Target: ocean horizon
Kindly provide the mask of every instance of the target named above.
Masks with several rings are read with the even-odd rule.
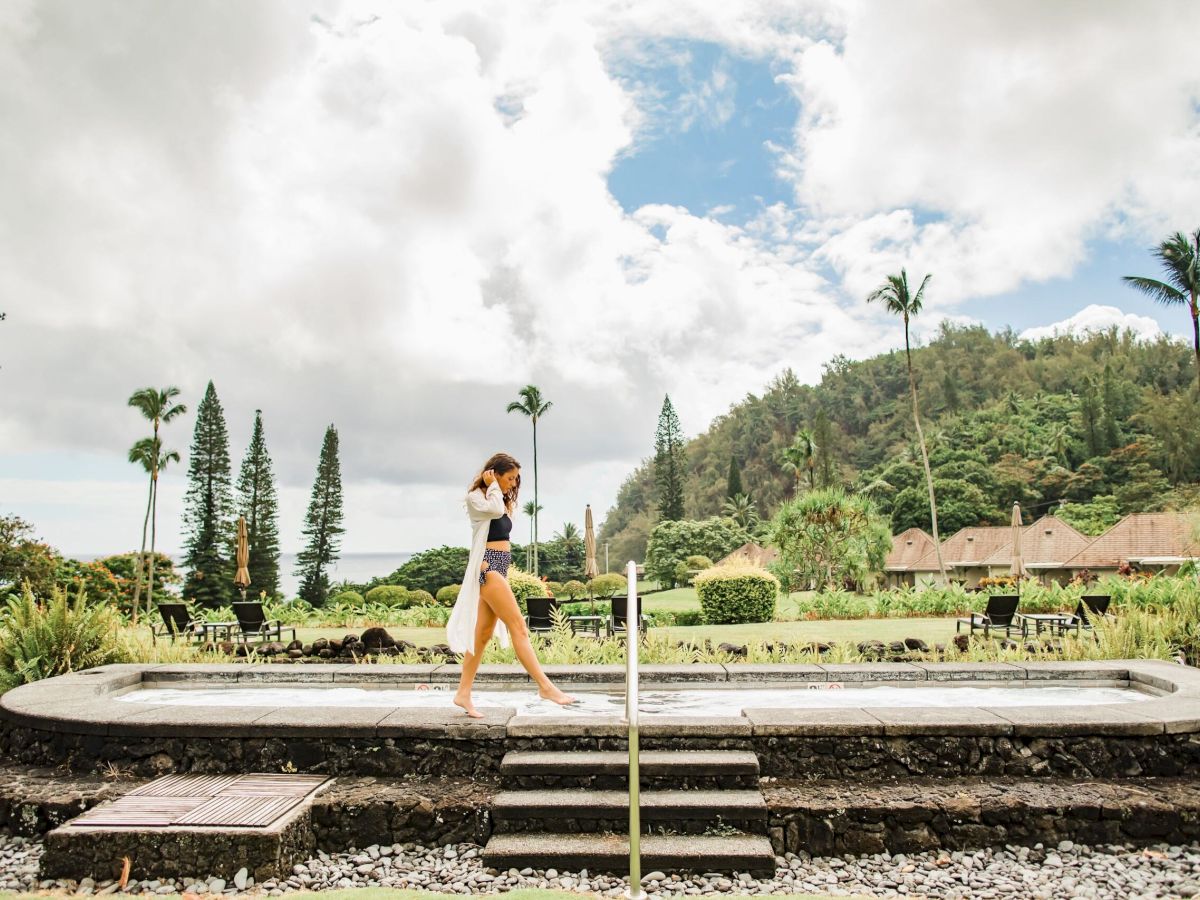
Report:
[[[344,553],[332,566],[329,573],[330,583],[336,583],[346,580],[362,583],[375,578],[389,575],[414,556],[415,552],[379,552],[375,553]],[[296,563],[297,553],[280,553],[280,588],[288,599],[293,598],[297,595],[300,579],[293,574]],[[69,557],[81,562],[88,562],[111,554],[70,554]],[[168,554],[178,569],[181,564],[181,555]],[[253,585],[249,593],[253,595]]]

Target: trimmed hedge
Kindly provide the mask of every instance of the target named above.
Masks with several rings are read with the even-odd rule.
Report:
[[[356,591],[349,590],[341,592],[331,598],[329,602],[333,605],[351,606],[357,608],[362,608],[365,604],[364,596]]]
[[[440,606],[452,607],[456,601],[462,586],[456,583],[452,585],[448,585],[438,590],[435,599]]]
[[[780,586],[777,578],[763,568],[747,565],[725,565],[711,568],[697,574],[694,579],[705,621],[709,624],[735,624],[755,622],[767,622],[773,619]]]
[[[427,591],[418,589],[416,590],[408,591],[408,607],[423,606],[434,606],[436,603],[434,595]]]
[[[390,585],[379,585],[368,591],[365,598],[367,603],[376,604],[397,609],[404,609],[411,605],[408,589],[402,586]]]
[[[625,576],[615,573],[607,573],[596,576],[588,584],[589,592],[594,596],[605,596],[611,594],[622,594],[626,592],[627,582]]]
[[[587,592],[587,587],[583,582],[576,580],[569,580],[562,585],[562,593],[572,600],[585,596]]]

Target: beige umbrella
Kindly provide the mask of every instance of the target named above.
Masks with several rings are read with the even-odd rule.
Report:
[[[589,581],[598,576],[598,567],[596,557],[596,544],[592,512],[589,503],[585,511],[585,526],[584,530],[585,552],[585,566],[584,575]],[[595,614],[595,599],[592,595],[591,614]]]
[[[240,516],[238,522],[237,545],[236,554],[237,570],[233,584],[241,591],[244,601],[246,588],[250,585],[250,576],[248,570],[249,554],[247,525],[244,516]]]
[[[1015,578],[1019,595],[1020,580],[1025,573],[1021,552],[1021,539],[1022,519],[1019,504],[1014,502],[1011,523],[1013,532],[1012,541],[1012,559],[1010,569],[1011,575]]]

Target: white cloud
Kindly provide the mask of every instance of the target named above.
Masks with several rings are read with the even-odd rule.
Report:
[[[1083,335],[1090,332],[1103,332],[1114,326],[1120,331],[1131,330],[1143,339],[1152,339],[1161,335],[1162,331],[1157,322],[1150,317],[1127,313],[1113,306],[1091,304],[1064,320],[1049,325],[1025,329],[1020,335],[1021,339],[1036,340],[1061,334],[1072,334]]]
[[[0,327],[0,439],[9,455],[75,450],[121,458],[144,426],[122,401],[141,386],[179,384],[192,410],[211,377],[225,405],[235,466],[246,445],[254,408],[261,408],[286,503],[285,546],[292,550],[325,425],[338,424],[347,489],[347,550],[417,549],[461,533],[459,498],[471,469],[500,447],[530,462],[528,422],[502,412],[522,384],[535,381],[556,404],[538,434],[546,522],[580,519],[586,501],[602,515],[622,477],[648,452],[663,392],[670,392],[690,433],[788,365],[810,380],[833,353],[864,357],[896,342],[894,326],[860,299],[896,267],[937,272],[924,325],[955,314],[956,301],[1071,271],[1097,231],[1151,230],[1199,208],[1195,95],[1189,6],[1097,7],[1073,18],[1052,7],[745,2],[398,4],[322,1],[302,11],[283,1],[234,6],[95,2],[7,4],[0,18],[0,281],[8,321]],[[622,63],[682,41],[706,41],[773,66],[805,105],[793,146],[781,149],[802,206],[773,205],[743,224],[663,205],[624,213],[607,189],[608,174],[647,129],[643,95],[616,75]],[[140,524],[137,481],[100,486],[62,478],[0,482],[0,503],[34,510],[44,536],[65,548],[100,552],[129,546],[117,520]],[[732,116],[733,80],[719,67],[696,93],[691,114],[718,125]],[[168,431],[168,445],[187,450],[191,418]],[[164,529],[178,528],[178,509],[164,514]]]

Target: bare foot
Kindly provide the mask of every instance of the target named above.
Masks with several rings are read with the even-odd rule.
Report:
[[[539,698],[563,705],[570,705],[577,702],[576,698],[566,694],[552,684],[549,688],[539,690]]]
[[[469,718],[484,718],[483,713],[479,712],[474,705],[469,694],[464,696],[456,694],[453,700],[454,704],[464,710]]]

